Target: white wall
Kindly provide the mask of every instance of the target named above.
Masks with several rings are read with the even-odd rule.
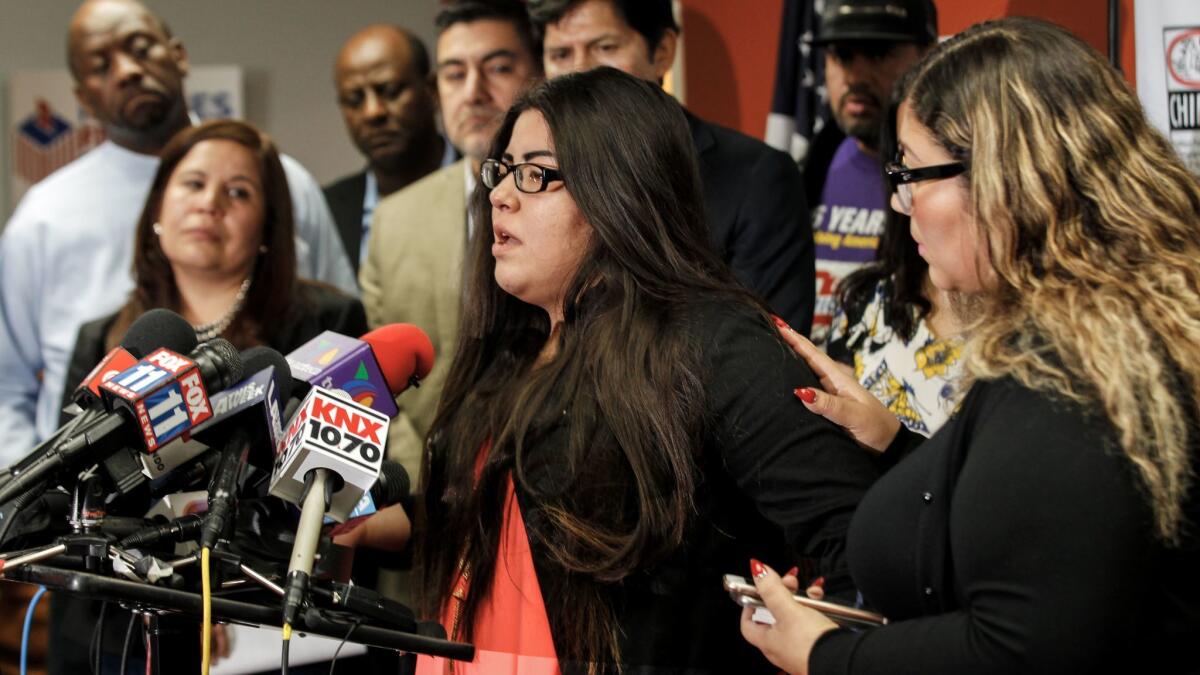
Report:
[[[246,118],[270,133],[285,152],[303,162],[322,184],[362,167],[362,161],[349,140],[335,102],[331,64],[341,44],[358,29],[371,23],[397,23],[410,29],[424,40],[432,55],[435,32],[433,20],[439,10],[438,0],[143,0],[154,11],[165,19],[184,44],[193,64],[234,64],[244,68]],[[13,71],[65,67],[65,38],[67,24],[78,3],[67,0],[0,0],[0,78]],[[12,158],[5,157],[2,185],[7,189],[7,171]],[[5,219],[12,210],[5,193],[3,200]],[[1,145],[8,151],[7,138]]]

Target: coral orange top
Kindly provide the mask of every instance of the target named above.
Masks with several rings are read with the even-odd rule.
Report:
[[[473,642],[476,648],[475,659],[469,663],[422,655],[418,657],[416,675],[517,675],[558,675],[560,671],[547,615],[533,563],[527,534],[514,491],[511,475],[507,481],[504,515],[497,559],[490,595],[481,602],[473,626]],[[442,618],[442,624],[452,631],[469,581],[469,575],[461,575],[454,593],[447,603]]]

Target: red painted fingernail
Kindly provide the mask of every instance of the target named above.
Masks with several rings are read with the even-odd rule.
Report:
[[[791,327],[782,318],[776,315],[772,315],[775,326],[781,329],[786,329]]]
[[[822,576],[817,578],[810,583],[810,587],[814,586],[822,589],[826,579]]]
[[[798,576],[798,567],[794,566],[786,572],[784,576]]]
[[[794,389],[794,395],[806,403],[811,404],[815,402],[816,397],[815,390],[805,387]]]
[[[755,559],[750,559],[750,566],[753,578],[762,578],[766,576],[766,568],[762,563]]]

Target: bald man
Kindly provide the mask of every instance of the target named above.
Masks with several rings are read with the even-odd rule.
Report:
[[[189,65],[183,45],[145,6],[131,0],[90,0],[75,12],[68,31],[69,62],[78,102],[100,121],[108,140],[32,187],[24,196],[0,236],[0,465],[4,467],[27,452],[58,428],[63,387],[66,369],[81,324],[119,309],[130,293],[134,230],[159,163],[158,154],[173,134],[191,124],[183,88]],[[284,155],[283,162],[292,199],[296,235],[297,271],[301,276],[329,282],[350,293],[357,293],[357,284],[319,185],[299,163]]]
[[[342,47],[335,62],[334,79],[339,106],[352,141],[368,162],[363,171],[338,180],[325,188],[325,194],[336,219],[339,233],[356,269],[365,256],[370,220],[378,201],[437,169],[454,162],[457,158],[454,148],[437,133],[435,93],[429,79],[430,63],[426,48],[417,37],[405,29],[391,25],[371,25],[353,35]]]

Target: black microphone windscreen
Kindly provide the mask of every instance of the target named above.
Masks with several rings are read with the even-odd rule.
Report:
[[[194,330],[190,324],[177,313],[164,309],[152,309],[139,316],[130,326],[120,344],[124,349],[137,358],[142,358],[160,348],[165,348],[177,353],[186,355],[192,351],[198,344]]]
[[[241,352],[241,357],[244,373],[251,375],[273,366],[278,396],[280,401],[287,401],[292,392],[294,382],[291,373],[290,367],[285,357],[279,352],[269,347],[263,346],[255,346]]]
[[[409,474],[400,463],[390,460],[383,460],[376,484],[371,489],[372,496],[378,508],[400,502],[408,498],[411,487]]]
[[[217,337],[200,344],[187,355],[196,362],[205,379],[205,384],[210,393],[221,391],[242,380],[245,372],[239,351],[226,339]]]

